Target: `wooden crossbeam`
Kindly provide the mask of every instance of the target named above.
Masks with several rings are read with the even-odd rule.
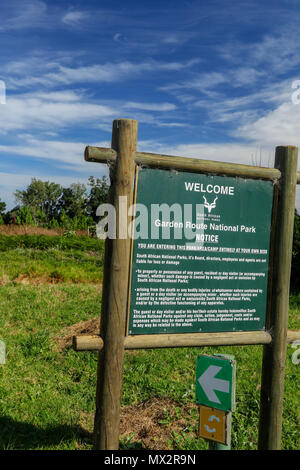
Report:
[[[246,332],[204,333],[161,335],[148,335],[130,336],[124,338],[124,346],[125,350],[138,349],[163,348],[182,347],[191,347],[235,345],[257,345],[270,344],[272,340],[271,333],[264,331],[256,331],[254,332]],[[100,351],[104,345],[102,338],[98,335],[78,335],[73,337],[73,349],[76,351]],[[287,335],[287,345],[296,341],[300,341],[300,330],[288,330]]]
[[[155,154],[153,153],[135,152],[134,162],[139,165],[155,168],[184,171],[209,173],[232,176],[245,177],[256,179],[276,180],[280,178],[281,174],[279,170],[275,168],[256,167],[247,165],[222,162],[193,158]],[[85,159],[87,162],[108,163],[112,163],[116,161],[117,153],[114,149],[87,146],[85,150]]]

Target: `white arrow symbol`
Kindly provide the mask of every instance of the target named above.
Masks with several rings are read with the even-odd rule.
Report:
[[[208,421],[211,422],[215,420],[218,422],[220,422],[220,418],[214,415],[210,415],[212,416],[209,416]]]
[[[198,381],[210,401],[215,403],[222,404],[221,403],[214,391],[219,391],[229,393],[229,381],[227,380],[219,379],[215,377],[222,368],[218,366],[210,365],[198,379]]]

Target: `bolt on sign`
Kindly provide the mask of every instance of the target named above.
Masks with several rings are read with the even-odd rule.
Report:
[[[199,406],[199,437],[225,445],[229,445],[230,441],[231,421],[231,414],[221,410],[204,406]]]
[[[268,181],[184,172],[178,172],[139,167],[136,182],[136,202],[137,206],[132,252],[130,294],[128,318],[128,335],[213,332],[254,331],[265,329],[269,264],[270,239],[273,199],[273,183]],[[139,207],[148,208],[144,213]]]

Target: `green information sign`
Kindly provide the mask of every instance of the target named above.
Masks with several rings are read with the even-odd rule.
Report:
[[[135,232],[133,243],[128,328],[128,335],[148,334],[238,331],[252,331],[264,329],[266,316],[271,220],[273,201],[273,184],[269,181],[161,170],[140,168],[137,181]]]
[[[215,356],[209,356],[201,355],[197,357],[196,372],[196,403],[202,405],[219,409],[226,411],[234,411],[235,403],[234,391],[235,383],[235,361]]]

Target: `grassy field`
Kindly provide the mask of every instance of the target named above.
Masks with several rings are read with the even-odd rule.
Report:
[[[72,250],[64,251],[57,249],[40,250],[32,249],[17,248],[12,250],[1,252],[0,271],[0,284],[5,284],[10,282],[35,284],[48,283],[59,283],[59,282],[76,284],[81,283],[95,283],[99,284],[102,280],[103,252]]]
[[[2,252],[0,259],[0,340],[5,341],[7,349],[7,360],[5,365],[0,365],[0,449],[91,449],[95,399],[97,353],[75,353],[69,345],[70,333],[77,324],[80,332],[81,323],[99,316],[101,300],[101,277],[103,253],[51,249],[46,251],[19,248]],[[234,355],[237,362],[237,386],[236,391],[237,409],[233,416],[232,449],[256,449],[260,392],[261,357],[262,348],[258,346],[247,347],[189,348],[173,350],[155,350],[127,352],[125,358],[121,428],[121,448],[172,449],[207,449],[207,442],[196,437],[198,411],[195,403],[195,367],[197,355],[220,352]],[[292,363],[291,357],[295,350],[288,345],[285,391],[282,448],[287,449],[299,449],[299,382],[300,366]],[[300,295],[291,297],[290,328],[299,328]]]

